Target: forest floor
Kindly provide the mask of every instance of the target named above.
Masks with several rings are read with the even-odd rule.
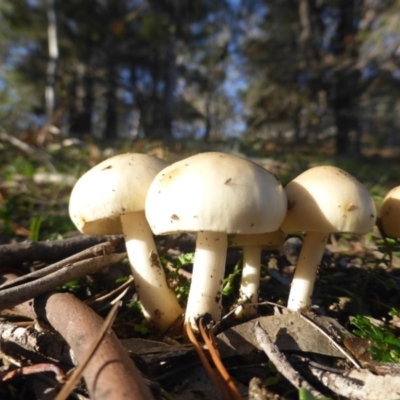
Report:
[[[398,364],[400,360],[400,246],[396,240],[384,241],[378,229],[366,235],[335,234],[331,236],[318,272],[311,311],[300,315],[285,310],[291,279],[301,245],[301,237],[289,237],[282,248],[262,252],[263,265],[258,315],[248,320],[236,320],[230,313],[238,291],[241,250],[234,247],[228,251],[225,288],[223,303],[225,317],[215,330],[220,359],[239,390],[241,398],[258,399],[310,399],[328,397],[335,399],[368,399],[400,397],[390,379],[400,380]],[[49,146],[43,154],[25,152],[7,143],[0,143],[0,269],[3,283],[62,261],[109,238],[100,238],[98,242],[90,241],[78,234],[68,216],[68,198],[76,178],[101,160],[117,152],[132,151],[147,152],[173,161],[195,152],[196,147],[167,149],[161,145],[140,142],[115,149],[90,143],[77,146]],[[122,302],[115,315],[113,330],[152,389],[155,398],[184,400],[223,398],[207,375],[194,348],[183,334],[160,336],[146,322],[138,310],[136,293],[129,281],[129,271],[122,244],[114,245],[112,253],[122,254],[113,266],[96,272],[87,272],[68,282],[54,280],[52,289],[59,293],[71,293],[105,320],[116,302]],[[27,344],[39,335],[43,343],[64,341],[38,329],[37,321],[8,298],[3,302],[0,287],[0,338],[1,342],[0,397],[10,399],[54,399],[61,386],[52,372],[28,371],[24,367],[51,363],[61,367],[65,373],[73,368],[66,349],[56,351],[50,347]],[[262,150],[248,153],[251,158],[276,174],[285,183],[312,165],[327,164],[336,165],[350,172],[366,185],[378,206],[386,193],[400,182],[400,169],[392,158],[376,156],[349,159],[314,153],[277,151],[265,155]],[[158,244],[169,280],[184,305],[188,290],[194,241],[190,234],[176,239],[158,238]],[[71,390],[70,398],[88,399],[87,387],[82,382]],[[302,378],[298,381],[291,375],[286,376],[279,368],[288,369],[286,361]],[[266,336],[275,343],[279,357],[271,364],[271,346]],[[228,151],[222,147],[213,147],[206,150]],[[33,282],[30,290],[38,290],[37,285]],[[87,253],[82,262],[94,255]],[[7,375],[11,371],[18,371],[17,375]]]

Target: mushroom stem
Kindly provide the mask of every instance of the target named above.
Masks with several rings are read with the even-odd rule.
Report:
[[[127,214],[120,216],[125,238],[127,252],[131,266],[137,292],[139,296],[143,312],[147,320],[151,320],[160,331],[164,332],[184,313],[177,299],[168,286],[164,272],[159,258],[154,240],[144,212],[136,212]]]
[[[185,323],[190,323],[193,329],[198,330],[196,324],[196,319],[202,315],[209,313],[214,321],[220,321],[222,305],[221,307],[222,288],[225,268],[227,249],[227,234],[218,232],[198,232],[196,242],[195,258],[193,268],[192,279],[185,316]]]
[[[316,277],[318,266],[322,258],[329,235],[330,234],[318,232],[307,232],[305,237],[303,243],[293,278],[288,301],[288,308],[294,311],[298,311],[311,305],[311,298]]]
[[[240,286],[238,303],[240,306],[236,308],[235,315],[237,317],[242,317],[242,316],[254,314],[256,310],[256,306],[246,305],[246,303],[256,303],[258,300],[258,292],[260,276],[262,246],[254,245],[243,247],[243,266]]]

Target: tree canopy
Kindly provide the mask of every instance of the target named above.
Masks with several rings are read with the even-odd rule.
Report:
[[[397,143],[396,131],[399,123],[396,111],[399,106],[399,14],[400,2],[396,0],[225,0],[220,2],[179,0],[91,0],[62,2],[58,0],[16,0],[0,4],[0,54],[3,60],[0,70],[0,118],[2,124],[23,129],[48,122],[56,126],[65,135],[112,139],[118,137],[142,137],[167,141],[187,137],[211,140],[229,136],[312,143],[321,139],[332,141],[338,154],[356,154],[371,147]]]

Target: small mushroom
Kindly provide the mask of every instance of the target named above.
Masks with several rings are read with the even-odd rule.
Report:
[[[190,291],[185,316],[185,323],[190,323],[193,329],[197,329],[195,321],[199,316],[209,313],[215,322],[221,319],[221,299],[227,249],[227,234],[237,233],[244,234],[256,234],[277,230],[285,215],[287,207],[286,197],[283,188],[274,175],[258,165],[241,157],[215,152],[201,153],[177,162],[167,167],[157,175],[149,189],[146,202],[146,215],[151,228],[155,234],[170,234],[182,232],[197,232],[196,247]]]
[[[365,187],[354,177],[343,170],[332,166],[318,166],[305,171],[290,182],[285,188],[288,200],[288,212],[280,228],[286,232],[306,232],[294,275],[288,301],[288,308],[296,311],[311,305],[311,299],[318,266],[320,262],[330,233],[341,232],[364,234],[372,229],[376,220],[376,210],[373,200]]]
[[[257,303],[258,299],[258,291],[260,278],[261,264],[261,253],[263,249],[272,250],[284,245],[286,234],[280,229],[275,231],[261,234],[246,235],[240,234],[234,235],[230,241],[231,247],[242,247],[243,251],[243,266],[239,294],[239,298],[237,302],[238,306],[235,311],[235,316],[240,317],[253,314],[256,310],[255,306],[246,305],[246,303]]]
[[[71,193],[69,205],[69,211],[70,217],[80,232],[90,235],[124,234],[127,251],[136,287],[145,317],[153,322],[155,327],[164,332],[183,314],[182,310],[175,295],[168,287],[163,269],[161,266],[151,230],[145,217],[144,206],[148,188],[156,174],[168,165],[165,161],[145,154],[126,153],[112,157],[100,163],[85,173],[76,183]]]
[[[384,236],[394,238],[400,238],[400,186],[396,186],[389,191],[383,200],[381,206],[377,226],[378,224],[379,228]]]

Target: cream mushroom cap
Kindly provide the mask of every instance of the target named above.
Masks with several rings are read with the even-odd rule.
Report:
[[[364,234],[372,229],[376,220],[376,211],[374,202],[366,188],[356,178],[339,168],[331,166],[319,166],[308,169],[290,182],[285,188],[288,201],[288,212],[281,226],[282,230],[286,232],[302,231],[313,232],[346,232]]]
[[[376,220],[376,211],[374,202],[366,188],[357,179],[341,169],[331,166],[318,166],[307,170],[291,181],[285,188],[288,200],[288,212],[280,228],[286,232],[302,231],[306,232],[292,281],[288,302],[288,308],[295,311],[311,305],[311,298],[319,264],[322,258],[324,249],[330,233],[337,232],[346,232],[364,234],[372,229]]]
[[[185,322],[197,330],[196,319],[203,314],[209,314],[217,322],[221,316],[221,297],[228,243],[227,235],[231,233],[254,234],[277,231],[286,213],[287,202],[284,190],[275,176],[260,166],[246,159],[237,156],[215,152],[198,154],[177,162],[167,167],[156,176],[149,189],[146,201],[146,216],[154,234],[167,234],[181,232],[197,232],[195,258],[193,266],[192,279],[185,315]]]
[[[157,173],[169,164],[165,161],[149,155],[137,153],[126,153],[111,157],[98,164],[81,176],[74,186],[70,196],[69,211],[70,217],[80,232],[91,235],[116,234],[122,233],[122,228],[119,216],[131,212],[144,211],[147,190]]]
[[[151,230],[145,217],[144,208],[148,187],[158,172],[168,165],[165,161],[145,154],[127,153],[112,157],[100,163],[84,174],[77,182],[71,192],[69,210],[71,219],[79,230],[86,234],[93,235],[114,234],[123,233],[127,252],[137,293],[139,297],[144,315],[149,320],[163,333],[172,326],[176,320],[180,318],[183,311],[175,295],[169,288],[158,256],[157,249]]]
[[[400,186],[396,186],[389,191],[382,202],[380,210],[379,221],[380,228],[384,234],[388,237],[396,238],[400,237]]]
[[[155,234],[167,234],[179,232],[196,232],[201,231],[252,234],[256,234],[274,231],[278,229],[286,213],[287,206],[285,193],[280,183],[274,175],[255,163],[240,157],[217,152],[210,152],[198,154],[177,162],[167,167],[158,174],[149,188],[146,203],[146,216],[152,229]]]

